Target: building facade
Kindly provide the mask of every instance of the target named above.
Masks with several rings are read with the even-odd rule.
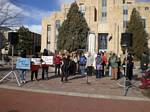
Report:
[[[89,39],[88,39],[91,43],[91,39],[93,39],[91,44],[88,46],[92,46],[95,48],[88,48],[93,50],[96,52],[100,50],[111,51],[116,52],[114,53],[120,54],[122,53],[120,44],[121,38],[122,33],[124,33],[127,26],[128,21],[130,20],[130,16],[133,9],[134,8],[135,8],[139,11],[144,23],[145,29],[148,33],[150,36],[150,2],[138,2],[135,0],[76,0],[77,3],[79,7],[79,9],[84,15],[90,29],[89,35],[90,34],[91,35]],[[57,12],[53,12],[49,17],[44,17],[42,20],[42,33],[41,46],[41,50],[45,49],[46,48],[51,51],[53,52],[58,49],[57,48],[57,40],[58,30],[57,30],[65,19],[69,10],[70,4],[62,4],[61,6],[61,10]],[[149,44],[150,46],[150,41]]]

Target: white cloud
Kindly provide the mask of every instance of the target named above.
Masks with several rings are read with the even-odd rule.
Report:
[[[59,0],[59,2],[60,4],[65,3],[72,3],[76,0]]]
[[[41,34],[41,25],[25,25],[26,28],[29,28],[29,30],[36,33]]]
[[[10,0],[0,0],[0,5],[7,8],[9,5],[9,10],[12,10],[9,12],[13,13],[16,12],[14,13],[19,13],[19,11],[21,16],[22,16],[23,21],[26,21],[30,23],[23,23],[23,22],[21,23],[23,26],[23,24],[27,24],[29,25],[24,25],[26,27],[33,32],[40,33],[41,35],[41,27],[40,22],[41,24],[42,17],[47,16],[49,16],[51,12],[52,11],[45,11],[40,9],[25,5],[22,4],[16,5],[10,2]]]
[[[49,16],[51,12],[52,11],[45,11],[35,8],[31,7],[33,8],[29,7],[26,7],[27,10],[24,10],[23,15],[30,20],[28,21],[31,22],[30,24],[24,26],[28,28],[29,28],[30,31],[41,34],[41,25],[40,24],[42,20],[42,17]],[[31,21],[32,19],[32,22]],[[36,22],[33,22],[34,21]]]
[[[51,11],[46,11],[38,9],[33,7],[26,6],[22,9],[24,10],[22,14],[27,17],[32,18],[32,19],[37,21],[41,21],[42,17],[50,15]]]

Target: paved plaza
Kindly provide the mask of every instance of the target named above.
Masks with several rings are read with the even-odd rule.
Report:
[[[126,99],[135,100],[133,99],[142,100],[150,100],[142,94],[143,90],[139,89],[138,87],[140,83],[141,82],[137,80],[133,80],[132,83],[137,87],[133,87],[128,90],[127,95],[128,96],[124,96],[124,88],[119,84],[123,85],[124,83],[124,78],[122,78],[116,81],[111,79],[110,77],[105,77],[100,79],[96,79],[95,76],[96,75],[90,76],[88,78],[88,82],[90,83],[87,83],[87,77],[82,76],[78,74],[73,76],[71,76],[69,77],[69,81],[65,83],[62,83],[59,76],[55,76],[54,73],[54,67],[50,67],[49,70],[49,80],[41,80],[41,76],[42,77],[41,73],[42,73],[40,68],[38,77],[40,80],[38,81],[31,81],[30,77],[31,75],[30,71],[27,71],[26,77],[27,79],[27,83],[21,85],[21,87],[18,87],[17,82],[16,80],[11,77],[5,80],[0,84],[0,88],[6,88],[13,89],[30,91],[34,91],[50,93],[66,95],[79,96],[102,98]],[[1,69],[0,72],[1,78],[11,71],[11,65],[4,65],[4,66],[0,68]],[[140,75],[138,69],[134,69],[134,75]],[[18,75],[19,72],[16,69],[15,72]]]

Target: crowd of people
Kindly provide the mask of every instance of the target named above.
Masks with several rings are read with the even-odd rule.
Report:
[[[133,57],[131,53],[128,53],[127,57],[124,57],[123,62],[121,58],[121,57],[116,55],[115,53],[111,52],[109,54],[101,51],[96,54],[87,52],[88,53],[80,52],[82,53],[73,52],[71,53],[67,52],[59,53],[61,52],[56,52],[53,58],[53,60],[55,68],[55,76],[61,77],[60,78],[63,83],[64,81],[67,82],[69,76],[79,74],[83,76],[90,76],[95,75],[96,78],[100,78],[108,76],[109,77],[111,77],[111,80],[117,80],[122,76],[120,75],[125,75],[127,79],[132,80],[133,76],[133,72],[134,64]],[[42,68],[42,75],[41,79],[44,80],[48,80],[49,78],[48,74],[49,69],[49,65],[47,65],[42,59],[41,62],[41,66],[38,66],[33,68],[32,69],[32,65],[35,63],[31,62],[31,80],[32,82],[35,74],[35,80],[39,81],[38,75],[38,71],[40,67]],[[21,83],[25,83],[25,74],[26,70],[21,70],[20,77],[20,81]],[[44,56],[48,56],[48,50],[45,49],[42,55]],[[21,57],[25,58],[26,57],[26,53],[22,53]],[[39,57],[36,53],[33,57],[33,58],[37,58]],[[145,66],[145,62],[148,62],[143,59],[144,61],[142,65]]]

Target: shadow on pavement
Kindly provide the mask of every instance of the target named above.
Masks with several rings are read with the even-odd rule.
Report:
[[[68,79],[71,80],[80,79],[85,77],[87,76],[75,76],[73,77]]]

